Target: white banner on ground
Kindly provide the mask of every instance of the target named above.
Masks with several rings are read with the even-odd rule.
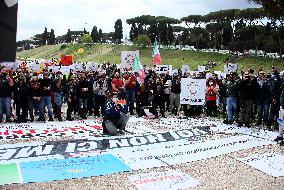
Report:
[[[266,153],[261,155],[259,154],[253,155],[249,157],[243,158],[235,158],[238,160],[265,173],[274,177],[277,177],[284,176],[284,156],[273,153]]]
[[[203,105],[205,102],[205,96],[206,84],[206,80],[204,79],[198,79],[182,78],[181,81],[181,87],[180,102],[181,104],[198,105]]]
[[[172,142],[164,143],[153,144],[145,146],[143,145],[139,147],[131,147],[123,148],[119,149],[109,150],[110,152],[118,157],[122,160],[131,168],[135,170],[166,166],[179,164],[206,159],[230,153],[237,151],[244,150],[260,146],[268,145],[272,144],[272,142],[248,136],[234,136],[227,138],[221,139],[192,144],[186,143],[182,140]]]
[[[224,65],[224,73],[236,72],[238,67],[237,68],[237,64],[233,63],[228,63]]]
[[[172,65],[156,65],[155,68],[155,72],[158,74],[166,74],[167,72],[171,73],[172,71]]]
[[[138,58],[139,61],[139,50],[135,51],[121,51],[121,59],[120,72],[122,73],[127,71],[133,68],[134,61],[135,57],[135,54]]]
[[[171,171],[159,172],[154,172],[143,174],[131,176],[128,177],[132,184],[136,186],[138,190],[154,190],[152,189],[159,190],[174,190],[190,188],[194,188],[199,185],[200,185],[200,183],[187,174],[177,170],[169,170]]]

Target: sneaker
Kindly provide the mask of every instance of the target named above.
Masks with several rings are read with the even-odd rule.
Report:
[[[282,141],[283,143],[283,137],[276,136],[278,137],[274,139],[275,142]]]

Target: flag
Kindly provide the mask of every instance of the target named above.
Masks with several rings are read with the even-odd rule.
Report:
[[[159,50],[157,43],[157,41],[154,42],[153,53],[153,64],[156,65],[161,63],[161,58]]]
[[[139,72],[140,71],[139,60],[136,54],[135,53],[133,68],[132,66],[132,71],[135,72]]]

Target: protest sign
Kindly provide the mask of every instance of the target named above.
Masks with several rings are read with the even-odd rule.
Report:
[[[169,72],[171,75],[172,69],[172,65],[156,65],[155,68],[156,73],[159,74],[165,74]]]
[[[198,105],[203,105],[205,102],[205,96],[206,84],[206,80],[204,79],[196,79],[186,78],[182,78],[181,81],[181,87],[180,102],[181,104]]]
[[[199,66],[198,64],[198,71],[201,72],[205,72],[206,70],[206,66]]]
[[[139,61],[139,50],[135,51],[122,51],[121,54],[121,62],[120,69],[121,73],[123,73],[127,71],[132,70],[134,63],[135,56],[137,56],[137,57]]]
[[[236,72],[238,67],[237,68],[237,64],[233,63],[228,63],[224,65],[224,73]]]
[[[182,70],[181,68],[182,72],[183,75],[188,73],[190,69],[188,65],[182,65]]]

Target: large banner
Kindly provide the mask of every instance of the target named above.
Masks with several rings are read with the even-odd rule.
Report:
[[[121,62],[120,69],[121,73],[131,70],[133,67],[135,56],[136,55],[139,61],[139,50],[136,51],[122,51],[121,54]]]
[[[206,84],[206,80],[204,79],[196,79],[186,78],[182,78],[181,81],[181,87],[180,102],[181,104],[198,105],[203,105],[205,102],[205,96]]]
[[[263,146],[272,144],[272,141],[264,140],[244,135],[242,136],[232,136],[232,137],[214,140],[209,140],[204,142],[198,143],[191,143],[183,139],[176,141],[151,144],[146,146],[144,145],[137,147],[125,147],[118,149],[108,150],[109,153],[111,153],[119,158],[131,168],[134,170],[147,169],[147,168],[160,167],[185,163],[194,161],[203,160],[242,150],[244,150],[260,146]]]
[[[8,144],[0,145],[0,164],[5,163],[5,164],[18,162],[29,161],[43,160],[52,159],[61,159],[69,156],[74,153],[98,151],[114,149],[119,149],[123,147],[133,147],[145,145],[155,144],[165,142],[177,141],[181,139],[186,139],[193,140],[198,138],[204,136],[209,133],[209,127],[197,127],[195,128],[177,131],[172,131],[163,133],[155,134],[140,135],[120,137],[98,137],[93,140],[88,140],[84,139],[80,140],[60,141],[36,142],[32,143],[28,143]]]
[[[132,183],[136,186],[138,190],[154,190],[152,189],[159,190],[176,190],[180,189],[193,188],[199,185],[200,183],[187,174],[177,170],[169,170],[171,171],[161,172],[153,172],[144,174],[140,174],[128,177]]]
[[[156,65],[155,68],[156,73],[159,74],[166,74],[168,71],[171,75],[172,69],[172,65]]]
[[[284,176],[284,156],[279,155],[274,153],[266,153],[261,155],[259,154],[253,155],[249,157],[243,158],[238,158],[236,159],[255,168],[265,173],[274,177],[277,177]]]

